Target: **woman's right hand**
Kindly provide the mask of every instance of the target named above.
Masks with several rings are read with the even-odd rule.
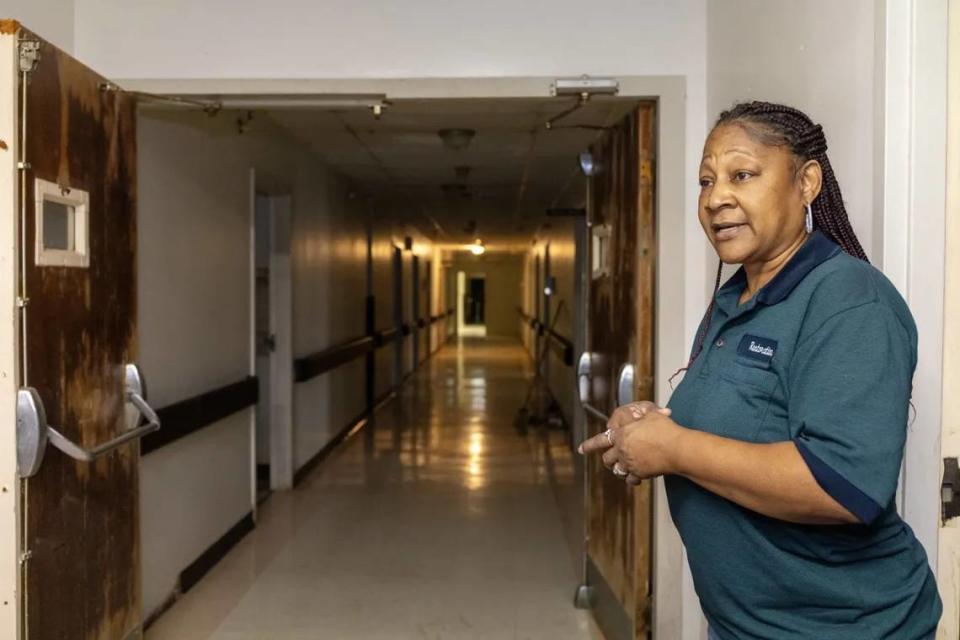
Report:
[[[616,429],[631,423],[636,422],[651,412],[657,412],[669,416],[672,411],[668,408],[663,408],[651,401],[640,401],[630,403],[617,408],[611,416],[607,424],[607,429]]]

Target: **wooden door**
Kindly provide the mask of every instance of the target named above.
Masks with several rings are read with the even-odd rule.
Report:
[[[618,404],[617,391],[620,368],[627,363],[635,365],[633,395],[636,400],[653,399],[653,291],[655,258],[654,211],[654,103],[643,103],[591,148],[599,171],[591,180],[588,205],[592,239],[586,350],[592,354],[590,404],[609,416]],[[649,481],[633,489],[604,468],[598,455],[587,458],[587,580],[596,598],[596,615],[609,640],[647,638],[650,629],[652,493]],[[588,437],[605,430],[605,422],[588,415]]]
[[[25,260],[26,309],[22,319],[26,328],[21,385],[35,388],[44,405],[49,424],[82,447],[93,447],[112,439],[127,429],[124,365],[135,361],[136,317],[136,120],[134,100],[81,64],[25,29],[18,28],[21,43],[37,43],[36,65],[27,73],[20,113],[27,127],[19,142],[29,166],[24,173],[25,243],[18,247]],[[134,440],[92,462],[76,461],[50,446],[36,475],[22,481],[21,526],[25,558],[22,573],[22,627],[27,640],[80,638],[113,640],[140,636],[141,596],[138,474],[139,444]],[[53,188],[52,198],[85,196],[85,209],[42,205],[36,201]]]

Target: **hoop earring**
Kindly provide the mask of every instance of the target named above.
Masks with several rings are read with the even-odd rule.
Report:
[[[812,208],[810,204],[805,205],[806,210],[805,221],[805,225],[807,234],[811,234],[813,232],[814,224],[813,219]]]

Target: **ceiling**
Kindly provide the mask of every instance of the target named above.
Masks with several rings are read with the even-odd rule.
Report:
[[[602,128],[616,124],[637,101],[597,96],[547,129],[544,123],[578,103],[576,98],[396,100],[376,120],[369,109],[325,110],[275,110],[270,118],[311,148],[360,191],[372,195],[439,243],[464,244],[480,238],[491,248],[528,244],[540,226],[547,221],[546,208],[582,205],[585,185],[576,157],[603,133]],[[473,129],[477,133],[465,149],[452,149],[446,146],[437,132],[442,129]],[[455,167],[469,167],[465,177],[457,175]]]

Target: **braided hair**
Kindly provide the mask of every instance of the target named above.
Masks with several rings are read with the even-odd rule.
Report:
[[[823,177],[821,191],[811,204],[814,227],[835,242],[847,253],[864,261],[869,261],[850,224],[842,198],[840,188],[827,155],[827,142],[821,125],[815,123],[805,114],[797,109],[783,105],[757,101],[736,104],[733,108],[722,112],[714,125],[714,129],[722,125],[736,124],[742,127],[754,139],[767,146],[785,147],[793,153],[799,166],[810,160],[816,160],[821,167]],[[690,367],[702,351],[710,325],[716,294],[720,286],[723,262],[718,265],[717,276],[713,294],[687,366],[678,372]]]

